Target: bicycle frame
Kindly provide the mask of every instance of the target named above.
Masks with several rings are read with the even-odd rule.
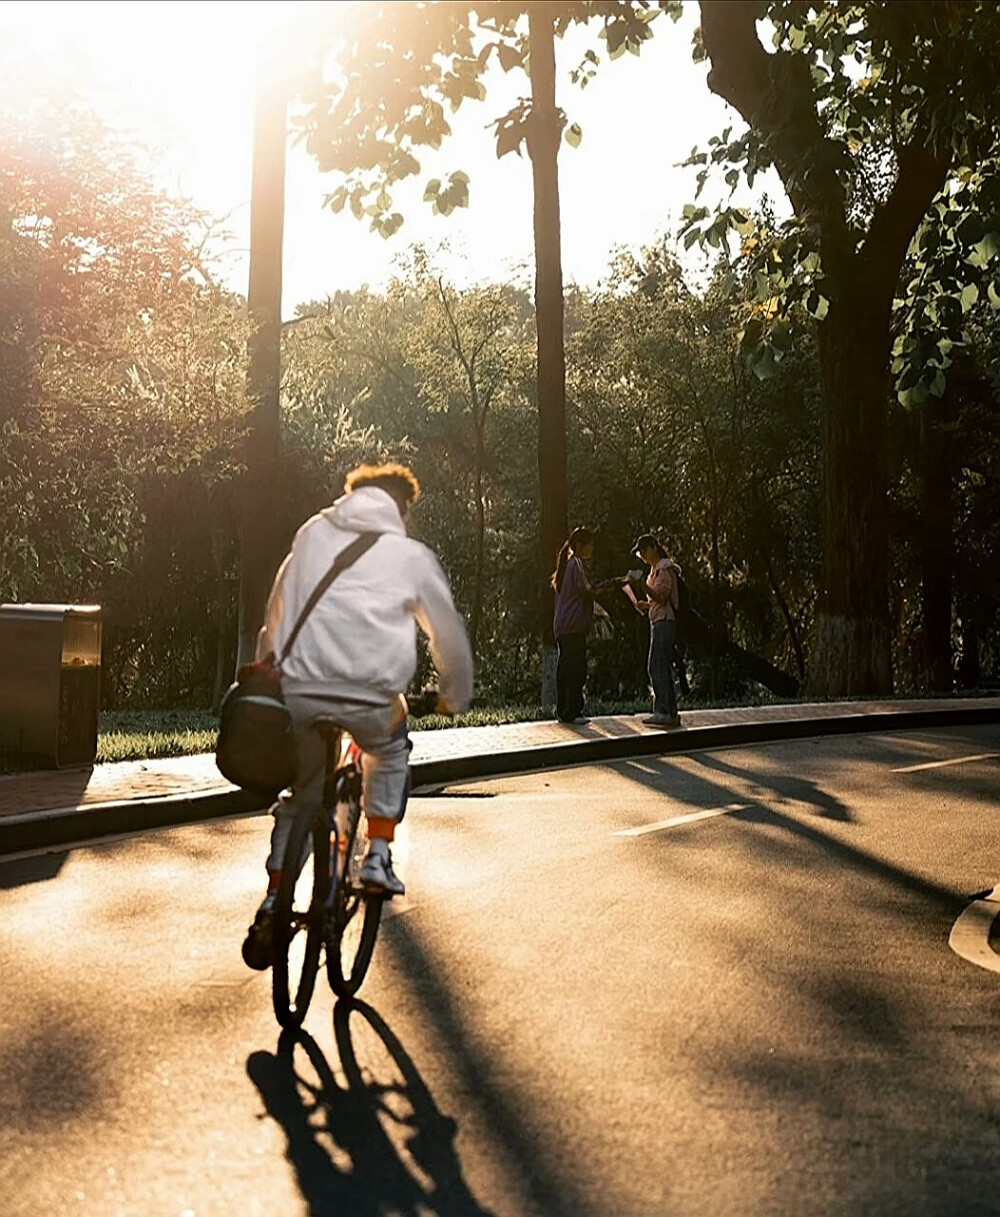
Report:
[[[362,752],[355,741],[345,731],[341,737],[341,755],[333,775],[333,796],[325,801],[325,810],[330,836],[330,885],[324,904],[327,913],[333,909],[339,885],[348,872],[349,865],[348,852],[355,838],[361,815]],[[343,808],[343,823],[339,822]]]

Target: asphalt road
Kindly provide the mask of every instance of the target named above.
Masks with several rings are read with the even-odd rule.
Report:
[[[266,977],[247,973],[238,956],[243,930],[260,894],[269,821],[261,817],[209,824],[0,864],[0,1211],[12,1217],[227,1217],[378,1214],[573,1217],[718,1217],[1000,1215],[1000,974],[959,957],[948,945],[951,928],[973,897],[1000,882],[1000,727],[798,741],[641,760],[485,783],[414,801],[397,855],[410,890],[384,923],[372,971],[353,1012],[319,987],[300,1042],[278,1038]]]

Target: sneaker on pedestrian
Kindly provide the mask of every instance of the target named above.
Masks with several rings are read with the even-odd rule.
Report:
[[[679,727],[681,724],[681,719],[679,713],[670,716],[669,726],[674,727]]]
[[[375,889],[388,896],[405,895],[405,886],[393,870],[391,852],[387,850],[384,855],[370,847],[360,872],[360,882],[367,888]]]
[[[249,928],[242,946],[242,957],[246,965],[254,970],[263,971],[273,964],[273,918],[278,892],[269,892],[257,910],[253,923]]]
[[[655,713],[642,719],[643,724],[652,726],[663,727],[674,725],[679,725],[679,716],[677,716],[676,721],[671,716],[659,713]]]
[[[574,725],[580,725],[589,723],[591,721],[589,717],[581,715],[572,719],[571,722]]]

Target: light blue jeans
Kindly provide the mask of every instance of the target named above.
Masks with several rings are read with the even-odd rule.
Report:
[[[678,712],[677,696],[673,675],[673,653],[677,622],[673,619],[666,619],[652,624],[650,634],[650,644],[648,660],[648,674],[654,697],[654,714],[675,717]]]
[[[289,834],[296,815],[304,806],[316,810],[322,806],[328,764],[326,736],[314,728],[317,723],[336,723],[349,732],[364,753],[362,802],[366,814],[399,822],[405,813],[409,786],[409,756],[412,745],[407,733],[405,707],[401,699],[387,704],[370,704],[339,699],[286,694],[285,701],[292,718],[297,750],[297,774],[290,792],[283,792],[271,809],[274,822],[267,865],[269,870],[281,870]]]

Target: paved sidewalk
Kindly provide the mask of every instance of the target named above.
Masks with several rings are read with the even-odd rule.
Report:
[[[667,731],[642,725],[642,715],[598,718],[577,727],[548,721],[413,733],[412,773],[414,789],[432,789],[448,783],[575,764],[607,762],[627,757],[815,735],[1000,721],[1000,698],[976,698],[805,704],[684,712],[681,728]],[[69,844],[81,840],[260,810],[263,800],[234,787],[218,774],[212,754],[103,765],[88,769],[50,771],[0,776],[0,855]]]

